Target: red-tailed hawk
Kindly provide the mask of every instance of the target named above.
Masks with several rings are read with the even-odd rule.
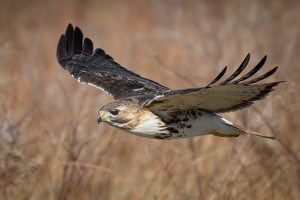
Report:
[[[83,35],[80,29],[69,24],[65,34],[61,36],[57,49],[57,59],[60,65],[70,73],[78,82],[96,87],[111,95],[116,101],[103,106],[99,111],[97,121],[100,122],[105,122],[115,127],[139,136],[160,139],[170,139],[183,138],[211,134],[223,137],[236,137],[242,134],[250,134],[272,139],[276,139],[275,137],[267,136],[260,134],[235,124],[215,114],[217,113],[230,112],[251,107],[255,101],[263,99],[281,82],[275,82],[263,84],[254,84],[272,75],[277,69],[277,67],[263,75],[249,81],[244,81],[253,75],[262,67],[266,60],[266,56],[249,72],[241,78],[234,80],[244,69],[248,63],[250,57],[249,53],[240,66],[231,76],[221,83],[214,85],[226,72],[226,66],[222,71],[211,83],[204,87],[179,90],[172,90],[154,81],[144,78],[137,74],[128,70],[117,63],[100,48],[93,51],[93,42],[86,37],[82,45]]]

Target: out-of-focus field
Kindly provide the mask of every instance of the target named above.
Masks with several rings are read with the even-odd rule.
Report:
[[[300,117],[299,113],[300,67],[300,1],[158,1],[23,1],[5,0],[0,2],[0,199],[187,199],[300,199]],[[266,81],[288,81],[276,87],[276,91],[250,109],[221,115],[232,121],[263,134],[280,136],[280,140],[274,141],[253,136],[241,136],[237,138],[225,138],[206,136],[168,141],[154,140],[135,136],[116,129],[104,123],[97,125],[97,109],[114,100],[110,96],[95,88],[77,83],[56,61],[56,44],[69,23],[81,28],[85,36],[92,39],[95,47],[100,47],[126,68],[174,89],[205,86],[227,65],[227,77],[237,68],[247,54],[251,53],[250,63],[244,74],[257,64],[265,54],[269,56],[259,75],[279,65],[279,71]]]

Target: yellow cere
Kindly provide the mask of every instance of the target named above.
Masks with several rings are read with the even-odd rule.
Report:
[[[104,112],[102,110],[100,113],[101,118],[102,117],[104,116]]]

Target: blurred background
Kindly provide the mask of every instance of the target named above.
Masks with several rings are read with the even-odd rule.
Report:
[[[299,99],[300,81],[299,77],[300,65],[300,1],[239,1],[157,0],[141,1],[135,0],[113,1],[32,1],[2,0],[0,4],[0,98],[0,199],[296,199],[300,197],[300,131]],[[96,88],[79,84],[56,61],[56,48],[59,38],[65,32],[68,22],[81,28],[85,37],[92,39],[94,46],[102,48],[119,63],[130,70],[173,89],[206,86],[227,65],[228,69],[226,77],[236,70],[247,54],[252,53],[249,65],[244,74],[254,67],[264,56],[269,55],[266,63],[256,77],[279,65],[279,70],[264,82],[288,81],[276,87],[276,91],[250,109],[221,115],[234,122],[261,133],[281,137],[278,141],[245,135],[235,138],[223,138],[210,136],[164,141],[142,138],[116,129],[104,123],[96,124],[98,109],[114,99]]]

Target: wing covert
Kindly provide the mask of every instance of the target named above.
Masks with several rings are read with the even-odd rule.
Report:
[[[60,37],[57,49],[57,59],[60,65],[70,73],[72,77],[81,83],[90,85],[101,89],[109,94],[117,100],[128,96],[154,94],[164,92],[170,89],[154,81],[144,78],[137,74],[123,67],[114,61],[112,57],[105,53],[105,51],[99,48],[93,52],[93,44],[91,40],[87,38],[84,39],[84,43],[82,47],[83,34],[77,26],[74,31],[73,25],[69,24],[65,34]]]

